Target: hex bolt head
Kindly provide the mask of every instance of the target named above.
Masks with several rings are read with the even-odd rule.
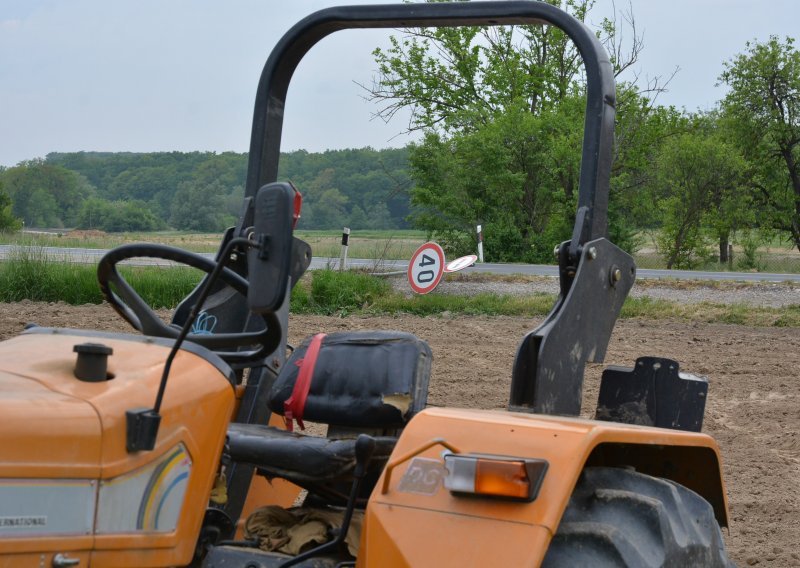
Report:
[[[596,247],[590,247],[588,251],[588,257],[593,260],[597,258],[597,251]]]
[[[622,277],[622,271],[618,266],[614,265],[610,269],[608,274],[609,282],[612,287],[615,287],[617,283],[621,281]]]

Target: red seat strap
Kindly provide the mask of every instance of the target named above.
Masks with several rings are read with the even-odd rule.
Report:
[[[297,420],[296,421],[301,430],[304,430],[303,417],[305,407],[313,376],[313,374],[323,339],[326,337],[326,333],[319,333],[313,337],[306,351],[305,356],[296,363],[300,369],[291,395],[284,403],[284,415],[287,431],[293,431],[293,420]]]

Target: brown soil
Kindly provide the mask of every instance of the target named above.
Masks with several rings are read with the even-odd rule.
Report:
[[[704,430],[716,438],[722,450],[731,515],[731,527],[726,536],[730,556],[738,565],[800,566],[800,330],[793,328],[755,328],[731,325],[627,320],[618,323],[605,361],[609,364],[630,365],[638,355],[656,355],[677,359],[684,370],[710,377],[710,391]],[[528,319],[512,317],[336,317],[293,316],[289,341],[296,342],[310,333],[346,329],[391,328],[409,331],[428,341],[435,355],[429,402],[435,405],[489,408],[503,408],[507,401],[512,360],[519,338],[536,323]],[[41,325],[126,331],[126,325],[106,306],[74,306],[25,302],[16,304],[0,304],[0,339],[17,333],[31,320]],[[587,373],[584,408],[593,408],[601,366],[593,364]]]

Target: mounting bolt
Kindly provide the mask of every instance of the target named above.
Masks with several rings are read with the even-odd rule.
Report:
[[[280,366],[280,362],[277,357],[275,358],[273,358],[271,363],[272,363],[273,368],[278,369]]]
[[[238,258],[237,252],[236,254],[235,252],[230,254],[230,260],[232,261],[236,261]]]
[[[588,251],[588,257],[593,260],[597,258],[597,251],[596,247],[590,247]]]
[[[612,266],[609,272],[609,280],[611,285],[614,286],[622,279],[622,271],[616,266]]]

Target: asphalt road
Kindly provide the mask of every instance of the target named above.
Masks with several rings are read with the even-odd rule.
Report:
[[[717,272],[678,270],[641,269],[637,269],[637,278],[646,279],[662,279],[763,282],[783,282],[788,281],[800,283],[800,274],[755,273],[751,272]],[[557,277],[557,267],[549,265],[486,263],[476,265],[465,270],[473,273],[516,274]],[[42,254],[54,260],[92,264],[96,263],[108,251],[100,249],[42,247],[31,247],[35,255]],[[376,261],[367,259],[348,259],[347,263],[348,267],[359,267],[384,271],[406,272],[408,261],[384,261],[376,266]],[[311,269],[315,269],[338,266],[339,258],[316,258],[312,260]],[[139,258],[130,264],[145,265],[168,265],[173,263],[164,260]],[[0,245],[0,260],[7,259],[14,249],[22,248],[14,245]],[[214,258],[214,253],[202,253],[209,258]]]

